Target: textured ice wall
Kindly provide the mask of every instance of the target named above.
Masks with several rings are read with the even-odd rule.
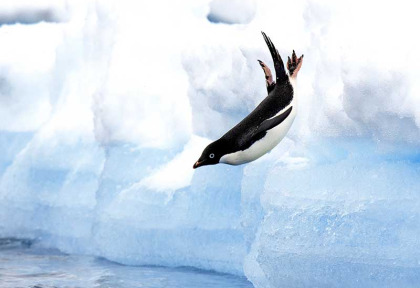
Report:
[[[397,150],[389,150],[389,147],[379,147],[365,140],[346,140],[308,142],[309,150],[296,152],[294,157],[284,156],[270,168],[263,185],[264,189],[260,199],[265,215],[261,223],[251,251],[245,263],[245,272],[256,286],[267,287],[314,287],[357,287],[361,285],[371,287],[416,287],[420,281],[418,224],[420,209],[419,193],[420,177],[420,149],[400,145]],[[245,168],[245,173],[253,173],[261,167],[251,165]]]
[[[247,276],[257,287],[330,286],[416,286],[419,282],[418,246],[419,222],[419,164],[420,103],[418,78],[419,44],[412,29],[418,21],[411,3],[317,3],[310,1],[288,3],[247,1],[231,21],[249,24],[231,25],[208,22],[208,15],[226,9],[224,1],[145,2],[66,2],[66,21],[25,25],[0,25],[0,148],[0,235],[36,238],[46,245],[74,253],[89,253],[127,264],[186,265]],[[218,166],[192,170],[191,166],[209,141],[219,137],[263,100],[265,91],[263,74],[256,60],[272,61],[259,33],[266,30],[284,58],[293,50],[306,55],[304,65],[299,75],[299,114],[287,138],[268,155],[253,163],[240,167]],[[62,7],[47,2],[34,9],[34,13],[43,7]],[[3,23],[25,22],[8,13],[14,20]]]
[[[53,43],[45,41],[37,43],[46,59],[36,59],[40,52],[34,49],[30,58],[34,63],[23,62],[22,70],[18,70],[21,59],[17,56],[2,63],[16,69],[18,76],[4,72],[2,98],[5,102],[3,118],[2,145],[7,152],[2,154],[1,205],[1,232],[3,236],[29,237],[38,239],[44,244],[70,252],[95,254],[123,263],[180,266],[192,266],[243,275],[242,263],[246,253],[240,221],[240,182],[243,170],[226,167],[193,174],[192,163],[209,140],[191,134],[191,109],[188,98],[188,76],[183,70],[182,53],[185,49],[182,43],[176,49],[177,34],[171,39],[166,27],[150,30],[146,24],[141,30],[131,24],[139,22],[139,12],[142,23],[153,21],[150,10],[176,18],[185,14],[184,9],[175,5],[167,11],[160,11],[161,3],[149,6],[149,10],[137,10],[130,6],[115,9],[112,3],[105,5],[93,3],[72,7],[77,12],[70,22],[56,24],[35,24],[26,28],[18,25],[2,26],[1,30],[19,30],[25,35],[45,29],[54,29],[57,35]],[[27,79],[38,77],[46,83],[26,83],[26,69],[23,63],[35,71]],[[27,52],[20,42],[9,42],[4,55],[16,46]],[[15,89],[20,86],[26,88],[27,95]],[[182,31],[186,23],[182,23],[173,31]],[[48,110],[37,108],[44,101]],[[132,38],[135,33],[142,35],[141,39]],[[149,37],[157,41],[144,42]],[[203,15],[203,23],[210,25]],[[50,54],[45,53],[45,47],[50,49]],[[32,96],[30,89],[39,93]],[[28,115],[39,118],[28,119]]]

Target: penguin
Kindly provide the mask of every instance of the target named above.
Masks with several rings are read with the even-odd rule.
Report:
[[[238,165],[250,162],[257,159],[273,149],[284,137],[290,128],[295,118],[296,114],[295,84],[297,75],[302,65],[304,55],[298,58],[293,49],[292,58],[288,57],[287,66],[289,74],[285,72],[283,61],[271,40],[264,32],[261,32],[268,47],[274,63],[276,77],[274,81],[271,71],[267,65],[259,59],[258,61],[264,72],[266,81],[266,85],[268,96],[247,116],[219,139],[213,142],[206,147],[198,160],[193,166],[194,169],[202,166],[222,163],[232,165]]]

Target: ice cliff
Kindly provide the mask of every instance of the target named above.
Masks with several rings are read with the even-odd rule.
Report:
[[[346,3],[306,1],[158,1],[42,1],[36,6],[23,1],[0,5],[0,236],[30,238],[66,252],[96,255],[125,264],[142,265],[189,266],[246,276],[257,287],[418,287],[420,280],[420,116],[419,56],[420,43],[415,36],[420,21],[413,3],[408,1],[369,3],[358,1]],[[299,112],[289,134],[271,153],[252,163],[237,167],[220,165],[193,170],[192,165],[206,144],[220,136],[254,108],[265,96],[265,82],[257,58],[271,64],[270,55],[260,34],[260,29],[268,33],[284,58],[294,49],[306,55],[298,80]]]

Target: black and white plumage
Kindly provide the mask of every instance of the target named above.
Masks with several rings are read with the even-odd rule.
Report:
[[[293,50],[292,58],[288,57],[287,67],[289,75],[286,74],[283,62],[277,50],[274,45],[266,34],[262,32],[265,41],[270,51],[274,64],[276,74],[276,78],[274,82],[270,69],[261,61],[258,60],[265,74],[268,96],[246,117],[239,123],[220,138],[206,147],[198,161],[194,164],[193,168],[220,163],[234,165],[238,165],[250,162],[255,160],[268,152],[278,144],[284,137],[291,126],[296,115],[296,102],[294,90],[294,84],[303,60],[303,55],[298,58]]]

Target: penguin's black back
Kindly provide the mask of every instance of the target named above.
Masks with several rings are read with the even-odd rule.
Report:
[[[283,62],[280,55],[269,37],[263,32],[261,32],[268,47],[273,60],[276,74],[276,82],[274,89],[270,91],[267,97],[246,117],[218,140],[226,148],[225,154],[231,153],[249,148],[252,144],[261,139],[266,135],[266,131],[281,123],[290,113],[292,108],[275,117],[276,119],[264,122],[264,121],[273,117],[290,104],[293,99],[293,88],[285,71]]]
[[[278,82],[275,87],[263,101],[246,117],[239,123],[220,138],[220,141],[224,142],[225,147],[229,147],[227,153],[231,153],[249,148],[251,145],[265,136],[266,132],[264,131],[259,132],[258,129],[263,122],[268,119],[273,117],[291,103],[293,99],[293,87],[288,79],[280,83]]]

